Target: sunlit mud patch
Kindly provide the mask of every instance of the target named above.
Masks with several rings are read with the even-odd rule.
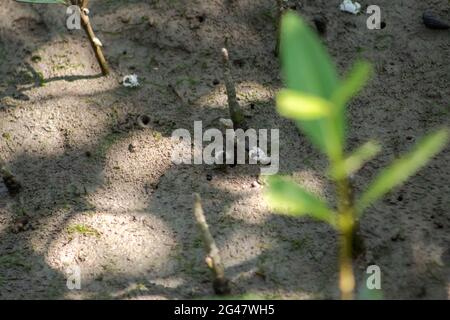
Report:
[[[140,279],[146,279],[164,276],[172,272],[173,268],[169,260],[169,256],[175,244],[174,237],[171,230],[164,223],[154,216],[139,213],[131,214],[115,214],[102,213],[94,215],[84,215],[68,221],[65,228],[55,239],[49,247],[46,259],[48,265],[62,273],[67,277],[75,274],[78,268],[81,279],[81,290],[101,286],[108,286],[114,284],[124,285]]]
[[[320,197],[326,197],[326,192],[324,183],[323,178],[318,175],[318,174],[311,170],[302,170],[297,172],[294,172],[293,176],[293,180],[301,186],[307,190],[315,194]]]
[[[249,81],[238,84],[237,87],[238,96],[240,103],[244,106],[247,102],[262,101],[270,101],[274,94],[275,89],[271,87],[262,85],[258,83],[254,82],[247,82]],[[226,96],[225,85],[223,84],[216,87],[208,93],[203,94],[197,101],[197,104],[202,105],[213,106],[227,108],[227,100]]]
[[[98,209],[103,210],[117,210],[122,211],[144,210],[149,206],[151,197],[154,191],[158,188],[159,180],[171,166],[171,152],[173,143],[170,137],[164,137],[160,132],[150,129],[146,129],[125,138],[120,138],[109,141],[107,145],[100,147],[106,151],[106,161],[103,172],[101,174],[104,184],[88,197],[88,201]]]

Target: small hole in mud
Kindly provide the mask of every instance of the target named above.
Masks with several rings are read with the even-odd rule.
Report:
[[[409,141],[413,140],[413,137],[412,136],[408,136],[405,138]]]
[[[255,104],[253,103],[251,103],[250,106],[251,109],[255,109]]]
[[[150,123],[150,117],[146,115],[140,115],[137,120],[138,125],[142,128],[148,128]]]
[[[219,85],[220,81],[216,79],[213,80],[213,85],[215,86]]]
[[[382,21],[380,25],[381,29],[384,29],[386,26],[386,22]]]
[[[197,19],[200,23],[203,23],[205,21],[205,17],[202,15],[200,16],[198,16]]]
[[[207,180],[210,181],[213,179],[213,178],[211,174],[207,174],[206,177]]]
[[[148,125],[150,121],[150,118],[148,116],[144,115],[142,117],[141,115],[141,120],[144,125]]]
[[[244,60],[240,59],[235,59],[237,60],[233,60],[233,64],[237,67],[241,68],[244,67],[245,63]]]
[[[400,194],[397,198],[397,199],[399,202],[403,201],[403,196],[401,195]]]
[[[127,55],[127,50],[125,50],[121,53],[124,55]]]

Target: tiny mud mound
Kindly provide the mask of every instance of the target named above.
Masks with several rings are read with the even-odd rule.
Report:
[[[208,221],[222,254],[227,276],[231,279],[233,293],[255,293],[268,298],[338,298],[335,231],[318,222],[281,216],[271,212],[265,204],[258,166],[246,165],[221,170],[205,165],[174,165],[171,160],[173,130],[183,127],[193,132],[194,121],[203,121],[204,128],[213,126],[219,118],[228,117],[220,54],[226,38],[241,106],[251,128],[280,128],[280,171],[327,199],[332,199],[332,189],[325,180],[326,162],[290,122],[277,116],[274,95],[282,86],[278,61],[274,54],[276,43],[275,0],[152,1],[132,0],[91,0],[91,21],[110,64],[112,75],[103,78],[83,31],[66,32],[63,8],[21,4],[5,0],[0,15],[0,158],[23,185],[20,193],[12,198],[0,181],[0,299],[70,298],[173,299],[209,296],[213,294],[201,240],[192,212],[192,192],[200,192]],[[327,31],[322,38],[343,75],[358,57],[370,60],[377,71],[367,87],[349,106],[350,149],[372,138],[382,142],[384,153],[365,166],[355,178],[356,192],[369,183],[379,169],[408,149],[424,134],[449,122],[449,31],[427,29],[422,22],[422,13],[428,9],[448,18],[449,1],[378,1],[385,27],[380,30],[367,30],[366,15],[349,15],[338,10],[339,1],[286,1],[286,5],[300,13],[313,27],[317,16],[326,21]],[[367,211],[360,228],[368,251],[354,262],[360,285],[368,264],[380,265],[385,298],[448,299],[450,277],[450,151],[448,147],[415,177]],[[76,266],[81,272],[81,290],[69,290],[65,284]],[[137,88],[124,88],[119,81],[127,74],[137,74],[141,85]],[[135,124],[139,114],[150,118],[145,129]]]

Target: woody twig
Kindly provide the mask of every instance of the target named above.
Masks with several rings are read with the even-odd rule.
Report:
[[[228,51],[226,48],[223,48],[222,51],[224,70],[224,78],[228,100],[229,109],[231,118],[233,122],[235,129],[242,127],[244,119],[244,115],[242,110],[237,100],[235,85],[233,80],[230,61]]]
[[[72,5],[78,5],[80,8],[80,12],[81,24],[86,33],[88,37],[102,72],[105,76],[109,74],[109,68],[105,58],[102,51],[102,44],[99,39],[95,36],[94,32],[90,23],[89,14],[88,3],[89,5],[89,0],[71,0]]]
[[[227,281],[224,271],[224,267],[222,263],[218,248],[213,237],[212,236],[205,218],[201,202],[200,194],[194,193],[194,213],[199,229],[201,233],[207,255],[205,259],[209,269],[212,271],[214,279],[213,282],[213,288],[216,294],[221,295],[227,295],[231,292],[228,279]]]

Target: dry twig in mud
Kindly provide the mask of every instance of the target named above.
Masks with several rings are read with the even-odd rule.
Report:
[[[281,31],[281,22],[283,14],[284,9],[283,8],[283,0],[276,0],[276,8],[277,12],[276,21],[276,30],[277,33],[276,38],[276,42],[275,53],[274,51],[276,58],[279,54],[280,47]]]
[[[101,49],[102,45],[99,39],[95,35],[91,26],[89,16],[88,17],[89,12],[88,8],[89,0],[80,0],[82,1],[75,0],[71,0],[72,5],[79,5],[81,13],[80,11],[81,24],[86,33],[88,37],[95,54],[97,60],[100,66],[103,75],[109,75],[109,68],[107,64],[106,60]]]
[[[244,115],[237,100],[236,93],[235,85],[232,77],[231,66],[228,51],[225,47],[222,50],[224,69],[224,78],[228,100],[228,104],[231,118],[234,124],[235,129],[242,127],[244,119]]]
[[[222,263],[216,243],[210,232],[209,227],[206,221],[201,203],[201,199],[199,194],[195,193],[194,196],[194,214],[201,233],[207,255],[205,260],[209,268],[212,272],[214,277],[213,284],[213,288],[216,294],[221,295],[227,295],[231,292],[228,279],[226,279],[224,271],[224,267]]]

